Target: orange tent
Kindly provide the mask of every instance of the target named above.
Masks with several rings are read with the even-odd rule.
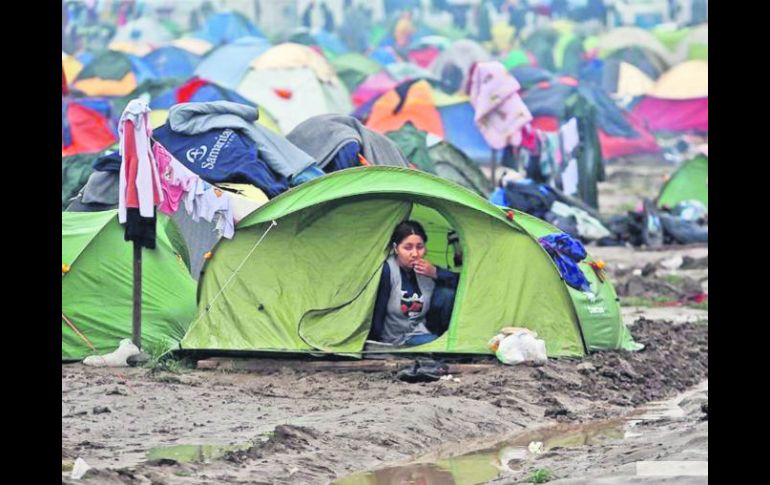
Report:
[[[408,121],[412,122],[416,128],[441,137],[445,136],[440,114],[434,103],[430,84],[424,80],[420,80],[410,85],[406,91],[404,100],[398,92],[403,91],[404,85],[387,92],[378,99],[373,105],[365,126],[380,133],[384,133],[398,130]]]

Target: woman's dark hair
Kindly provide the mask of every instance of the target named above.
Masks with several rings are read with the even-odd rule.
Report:
[[[421,224],[415,221],[407,220],[398,224],[395,229],[391,238],[391,244],[399,244],[406,238],[411,235],[417,235],[421,237],[425,243],[427,243],[428,238]]]

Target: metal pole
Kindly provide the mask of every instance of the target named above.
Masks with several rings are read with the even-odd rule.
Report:
[[[496,170],[496,150],[492,148],[491,155],[491,180],[493,187],[495,186]]]
[[[142,348],[141,343],[141,318],[142,296],[142,249],[141,244],[137,241],[133,241],[133,311],[132,342],[140,349]]]

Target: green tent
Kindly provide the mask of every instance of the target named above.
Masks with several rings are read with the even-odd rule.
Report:
[[[383,67],[377,62],[366,57],[359,53],[348,53],[337,56],[329,62],[335,70],[338,76],[351,93],[370,75],[379,72]]]
[[[613,284],[599,280],[587,263],[580,264],[594,291],[588,294],[569,288],[561,279],[555,264],[534,238],[559,231],[541,220],[520,212],[509,222],[506,213],[481,197],[453,183],[416,170],[377,166],[346,169],[313,180],[278,196],[241,221],[234,239],[220,242],[207,263],[199,287],[199,314],[181,343],[183,349],[359,354],[363,348],[370,329],[377,287],[392,230],[401,221],[409,217],[423,223],[428,234],[428,260],[461,273],[454,309],[448,331],[436,340],[422,346],[393,350],[397,352],[429,352],[467,354],[490,354],[487,343],[503,326],[519,326],[534,329],[545,341],[549,356],[583,356],[587,350],[636,348],[622,320]],[[465,262],[461,268],[452,268],[447,235],[451,228],[459,234]]]
[[[410,122],[406,122],[399,130],[386,133],[386,136],[396,143],[404,155],[418,168],[426,172],[434,174],[463,186],[486,198],[490,195],[494,188],[491,183],[479,168],[477,164],[458,149],[449,143],[442,141],[430,147],[427,146],[427,132],[419,130]]]
[[[507,70],[513,69],[515,67],[523,65],[530,65],[530,60],[525,51],[519,49],[515,49],[510,51],[508,55],[501,61]]]
[[[658,200],[658,207],[666,206],[673,207],[678,203],[687,200],[697,200],[701,202],[708,208],[708,188],[707,184],[708,174],[708,157],[704,155],[699,155],[694,158],[683,163],[676,171],[662,188]]]
[[[62,313],[94,346],[100,355],[117,349],[119,341],[132,336],[133,244],[124,241],[122,228],[117,219],[117,210],[99,212],[62,212]],[[195,282],[190,275],[187,250],[173,223],[166,216],[158,215],[156,250],[143,249],[142,266],[142,343],[144,348],[175,345],[182,337],[195,314]],[[62,318],[62,360],[79,360],[93,353],[89,346]]]

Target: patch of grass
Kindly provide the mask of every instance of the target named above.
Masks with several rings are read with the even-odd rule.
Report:
[[[73,462],[67,461],[62,460],[62,472],[68,472],[73,470],[74,464]]]
[[[684,279],[682,276],[674,274],[669,274],[664,276],[664,280],[668,283],[672,285],[676,285],[681,284]]]
[[[195,362],[185,359],[181,359],[174,356],[172,351],[176,348],[171,342],[166,342],[165,344],[157,345],[147,348],[150,358],[145,366],[150,372],[150,374],[156,374],[162,372],[166,372],[178,374],[185,370],[195,368]]]
[[[708,319],[699,319],[694,322],[692,322],[696,325],[703,325],[708,326]]]
[[[545,483],[553,479],[553,475],[550,469],[546,468],[541,468],[534,471],[525,481],[528,483],[535,483],[533,484]]]

